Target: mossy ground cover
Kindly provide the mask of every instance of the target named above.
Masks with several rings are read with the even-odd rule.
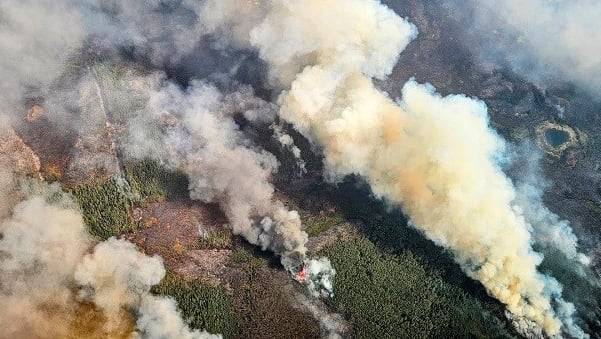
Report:
[[[218,230],[212,230],[206,233],[198,239],[198,247],[201,249],[225,249],[230,247],[232,243],[232,234],[231,230],[225,228]]]
[[[322,232],[327,230],[332,227],[344,221],[343,215],[336,213],[329,215],[319,215],[314,218],[309,222],[307,222],[308,226],[305,230],[309,236],[315,236]]]

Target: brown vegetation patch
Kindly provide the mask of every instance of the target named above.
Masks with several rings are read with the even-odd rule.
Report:
[[[150,203],[144,208],[138,207],[133,210],[134,220],[140,223],[145,227],[125,237],[135,243],[149,254],[157,254],[164,258],[167,267],[175,270],[193,261],[193,257],[186,259],[188,252],[198,248],[199,236],[201,231],[209,231],[221,230],[227,221],[216,205],[203,204],[189,200],[179,200],[177,201],[166,201]]]
[[[217,250],[210,249],[206,250],[191,250],[187,252],[185,257],[179,264],[179,266],[173,270],[186,280],[190,281],[198,277],[202,277],[217,285],[221,285],[227,287],[227,282],[223,279],[227,274],[228,268],[227,266],[232,250]]]

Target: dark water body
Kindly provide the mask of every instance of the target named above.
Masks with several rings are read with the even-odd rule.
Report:
[[[569,134],[565,131],[553,128],[552,128],[545,130],[545,138],[548,143],[553,147],[558,147],[565,143],[569,140]]]

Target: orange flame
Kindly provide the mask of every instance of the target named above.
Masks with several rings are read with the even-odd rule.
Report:
[[[295,279],[300,282],[302,282],[306,281],[307,277],[307,272],[306,274],[305,268],[303,268],[297,272],[295,276]]]

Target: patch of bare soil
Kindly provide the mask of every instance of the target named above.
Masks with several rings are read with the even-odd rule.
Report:
[[[175,268],[175,272],[187,280],[191,280],[195,278],[202,277],[218,285],[224,286],[229,290],[229,285],[226,278],[231,272],[231,268],[227,266],[229,262],[232,251],[231,249],[203,249],[201,250],[190,250],[185,253],[185,258],[177,264],[177,268]]]

